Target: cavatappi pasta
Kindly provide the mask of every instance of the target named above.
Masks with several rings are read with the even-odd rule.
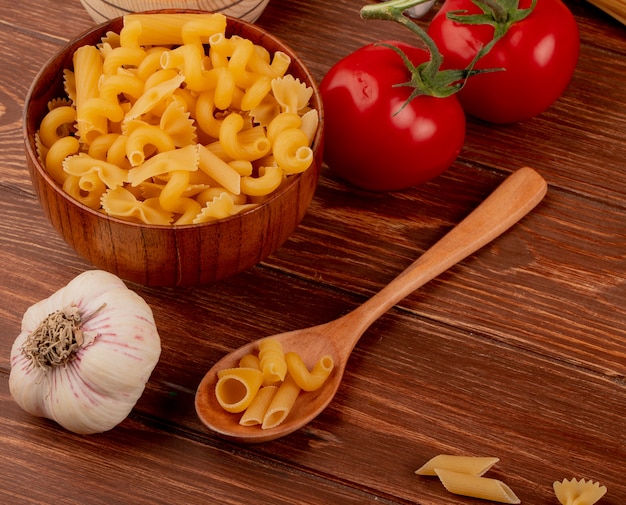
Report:
[[[244,426],[259,426],[263,429],[269,429],[277,426],[285,420],[302,391],[313,391],[321,387],[332,371],[334,364],[331,356],[322,356],[310,371],[297,353],[291,351],[284,353],[281,343],[274,338],[270,337],[259,341],[258,354],[249,354],[242,357],[237,367],[219,371],[215,392],[218,403],[227,411],[233,413],[242,413],[239,423]]]
[[[447,491],[454,494],[508,504],[520,504],[520,500],[508,486],[500,480],[482,477],[500,459],[493,457],[460,456],[443,454],[434,457],[417,470],[415,474],[429,476],[437,476]]]
[[[284,184],[288,177],[308,169],[313,161],[312,142],[318,127],[318,113],[309,105],[313,90],[288,73],[291,57],[280,51],[273,54],[243,37],[226,35],[226,17],[220,14],[189,13],[185,14],[131,14],[124,17],[124,25],[119,34],[108,33],[97,46],[81,46],[73,56],[73,69],[63,72],[66,97],[52,100],[42,121],[36,139],[40,160],[52,177],[70,195],[87,206],[115,217],[148,224],[165,225],[195,224],[228,217],[258,205]]]

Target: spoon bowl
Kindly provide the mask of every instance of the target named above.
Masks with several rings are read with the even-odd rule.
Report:
[[[217,371],[238,366],[239,359],[246,354],[258,352],[258,340],[251,342],[223,357],[208,371],[200,383],[196,393],[195,404],[197,414],[205,425],[222,437],[239,442],[254,443],[269,441],[290,434],[308,423],[324,410],[333,398],[340,385],[349,356],[360,338],[370,325],[397,303],[411,293],[496,238],[527,214],[542,200],[547,190],[547,183],[533,168],[524,167],[511,175],[486,199],[471,213],[378,293],[358,307],[337,319],[317,326],[279,334],[271,337],[281,342],[285,352],[298,352],[309,369],[322,355],[329,355],[333,358],[335,366],[330,376],[320,388],[311,392],[301,392],[287,418],[275,428],[263,429],[259,426],[243,426],[238,423],[240,415],[227,412],[219,405],[215,393]]]

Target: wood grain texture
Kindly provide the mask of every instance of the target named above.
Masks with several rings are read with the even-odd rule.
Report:
[[[21,114],[26,92],[39,69],[63,43],[94,24],[78,0],[1,2],[0,41],[4,52],[0,90],[0,249],[3,266],[0,283],[0,502],[14,504],[156,504],[253,503],[474,505],[482,502],[448,494],[435,478],[419,477],[413,472],[433,455],[444,453],[497,456],[501,460],[487,475],[504,480],[527,505],[556,504],[551,482],[573,477],[597,480],[609,489],[600,505],[626,504],[626,189],[624,171],[626,124],[626,36],[622,25],[585,0],[565,0],[578,19],[582,43],[579,67],[564,96],[542,115],[526,123],[497,128],[469,118],[466,144],[459,159],[444,175],[422,186],[398,193],[371,194],[347,186],[325,167],[309,212],[291,238],[261,265],[218,283],[197,288],[151,288],[130,284],[153,308],[164,350],[145,392],[129,418],[111,432],[91,437],[79,437],[21,411],[8,392],[9,352],[25,310],[91,266],[70,249],[46,220],[29,182],[21,132]],[[350,359],[336,399],[310,425],[282,439],[251,447],[225,442],[204,428],[194,412],[194,390],[209,367],[230,350],[261,336],[319,324],[340,316],[370,297],[464,217],[511,172],[524,165],[534,166],[550,185],[545,200],[515,228],[408,297],[377,321],[363,336]],[[258,22],[295,49],[319,80],[336,60],[365,43],[386,38],[411,39],[395,26],[358,20],[359,0],[272,0]]]

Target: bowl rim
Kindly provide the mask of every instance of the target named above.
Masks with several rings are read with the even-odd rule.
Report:
[[[42,76],[50,65],[66,56],[69,47],[77,44],[82,40],[101,32],[105,35],[107,28],[123,23],[124,14],[93,26],[70,39],[45,62],[36,74],[27,92],[24,103],[22,118],[22,131],[27,155],[31,159],[36,171],[55,192],[73,205],[99,219],[103,219],[120,225],[134,228],[164,230],[177,230],[196,229],[237,220],[258,212],[282,196],[298,182],[304,173],[295,174],[289,177],[289,182],[281,189],[273,193],[261,204],[234,215],[203,223],[179,225],[174,224],[166,225],[148,224],[122,219],[91,208],[67,194],[51,176],[39,161],[35,141],[36,129],[30,132],[30,106],[35,92],[41,85]],[[313,90],[312,98],[319,116],[319,124],[311,145],[314,151],[314,164],[319,161],[323,147],[324,114],[319,85],[308,67],[291,46],[278,37],[254,23],[220,13],[227,21],[227,31],[229,24],[238,24],[260,36],[264,40],[268,38],[285,50],[291,58],[290,68],[295,62]],[[136,12],[141,14],[194,13],[213,13],[205,10],[172,8],[168,9],[147,10]],[[41,124],[41,117],[34,124]],[[63,70],[72,66],[64,65]],[[307,170],[314,169],[310,166]]]

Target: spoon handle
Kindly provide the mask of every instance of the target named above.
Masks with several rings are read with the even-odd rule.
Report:
[[[411,293],[470,255],[506,231],[535,207],[543,198],[547,190],[547,183],[533,168],[525,167],[518,170],[511,175],[471,213],[379,292],[359,307],[345,316],[355,327],[355,341],[345,344],[354,346],[364,331],[377,319],[397,303]]]

